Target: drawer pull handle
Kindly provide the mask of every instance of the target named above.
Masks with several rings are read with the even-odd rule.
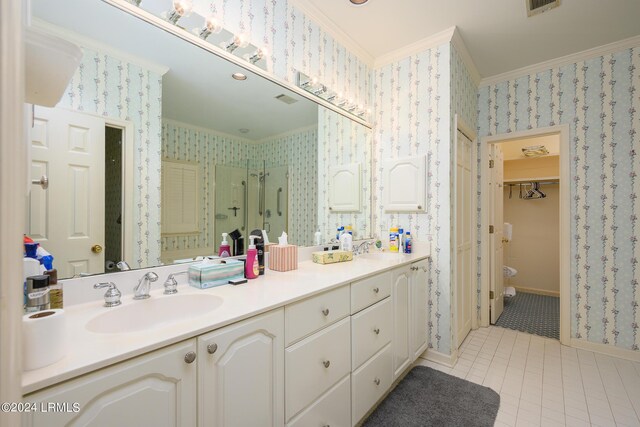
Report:
[[[330,365],[330,361],[328,360],[326,360],[322,362],[323,366],[326,368],[328,368]]]
[[[328,316],[330,311],[329,310],[327,307],[326,309],[324,309],[323,308],[322,313],[324,316]]]
[[[374,328],[374,330],[373,330],[376,335],[379,335],[380,331],[380,329],[378,328]]]
[[[378,292],[379,294],[379,288],[377,287],[375,288],[373,288],[373,292],[377,294]]]
[[[189,364],[193,363],[196,359],[196,353],[192,351],[189,352],[185,354],[184,361],[188,364]]]
[[[207,345],[207,350],[209,354],[213,354],[217,351],[218,347],[219,346],[215,343],[214,343]]]
[[[375,378],[374,381],[374,382],[376,385],[380,385],[380,381],[381,382],[379,378]]]

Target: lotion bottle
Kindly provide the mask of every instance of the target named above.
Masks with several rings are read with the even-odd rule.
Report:
[[[259,236],[255,236],[249,235],[250,243],[247,254],[245,265],[245,277],[248,279],[254,279],[258,277],[259,273],[259,267],[257,257],[257,249],[255,244],[255,240]]]
[[[219,248],[219,251],[218,256],[222,258],[229,257],[231,253],[230,245],[228,243],[227,238],[228,234],[226,233],[222,233],[222,242]]]

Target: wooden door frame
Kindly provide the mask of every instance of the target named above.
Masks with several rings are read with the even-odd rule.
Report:
[[[474,148],[477,143],[477,132],[470,126],[457,114],[454,117],[454,128],[453,143],[451,161],[451,201],[452,211],[450,227],[451,229],[451,265],[452,301],[451,305],[452,311],[452,322],[451,343],[455,343],[452,347],[452,354],[457,354],[457,350],[462,343],[458,343],[457,330],[458,332],[457,311],[457,256],[456,252],[457,242],[457,217],[456,206],[457,174],[455,164],[457,161],[457,149],[458,141],[457,132],[459,131],[469,138],[472,144],[471,157],[471,174],[473,182],[473,177],[477,176],[477,150]],[[477,312],[477,292],[472,292],[471,299],[471,318],[472,322],[471,329],[474,330],[479,327]],[[472,244],[471,255],[471,274],[472,278],[477,277],[477,251],[476,244]],[[471,213],[473,219],[476,216],[477,204],[477,198],[473,197],[471,203]],[[471,226],[471,242],[477,242],[477,227]]]
[[[548,127],[544,127],[518,132],[507,133],[481,138],[480,148],[482,161],[481,168],[481,194],[486,196],[482,197],[481,210],[481,216],[482,228],[480,236],[481,240],[481,259],[480,263],[481,281],[480,304],[480,326],[489,326],[489,294],[490,284],[489,271],[490,265],[489,242],[489,200],[487,196],[489,189],[489,166],[488,157],[490,144],[501,143],[516,139],[528,138],[555,134],[560,136],[560,218],[560,313],[560,343],[566,345],[570,345],[570,235],[570,127],[566,124]]]

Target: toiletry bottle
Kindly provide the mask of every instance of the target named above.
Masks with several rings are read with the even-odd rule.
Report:
[[[33,312],[50,309],[49,280],[49,276],[43,275],[37,275],[35,276],[31,276],[26,279],[27,285],[27,295],[26,312]]]
[[[265,275],[264,260],[264,239],[262,235],[266,235],[266,231],[264,234],[262,232],[265,230],[259,230],[255,229],[250,233],[252,236],[256,236],[255,244],[257,252],[257,256],[259,272],[259,275]]]
[[[407,231],[405,236],[404,245],[404,252],[405,254],[409,254],[412,253],[412,240],[411,235],[409,231]]]
[[[255,239],[259,237],[256,236],[249,236],[250,244],[248,248],[246,260],[245,265],[245,277],[248,279],[254,279],[258,277],[259,273],[259,267],[257,257],[257,250],[255,244]]]
[[[404,249],[404,230],[402,227],[398,227],[398,243],[399,253],[403,253]]]
[[[321,233],[320,231],[316,231],[314,236],[315,238],[315,245],[320,245],[322,244],[321,237]]]
[[[389,251],[392,252],[398,253],[399,250],[398,245],[398,231],[397,227],[393,227],[390,229],[389,240]]]
[[[336,239],[338,241],[340,240],[340,236],[344,233],[344,226],[341,226],[337,228],[337,232]]]
[[[219,252],[218,254],[221,258],[225,258],[230,256],[231,252],[227,239],[228,234],[226,233],[222,233],[222,242],[219,248]]]

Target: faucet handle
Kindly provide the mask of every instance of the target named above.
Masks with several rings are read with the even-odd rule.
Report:
[[[183,271],[181,272],[173,273],[169,274],[167,278],[164,283],[164,292],[162,292],[166,295],[176,294],[178,292],[177,289],[178,282],[175,280],[175,276],[179,275],[186,274],[189,272],[187,271]]]
[[[102,282],[94,285],[94,289],[108,288],[104,296],[105,301],[104,306],[109,308],[117,306],[121,304],[121,293],[113,282]]]

